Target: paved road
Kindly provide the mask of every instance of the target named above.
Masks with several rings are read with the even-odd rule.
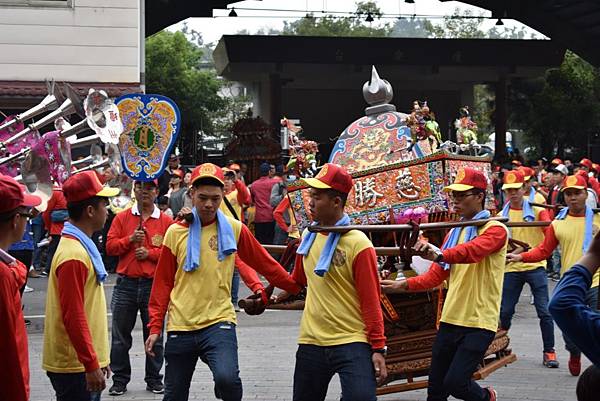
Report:
[[[294,359],[299,322],[301,313],[296,311],[266,311],[263,315],[255,317],[248,316],[243,313],[238,314],[239,353],[241,376],[244,386],[244,399],[268,401],[281,400],[291,400]],[[567,357],[560,335],[557,329],[557,346],[559,359],[562,364],[560,368],[551,370],[543,367],[541,363],[541,337],[534,307],[528,304],[529,296],[524,290],[511,331],[512,348],[519,358],[517,362],[498,371],[482,383],[494,386],[498,391],[500,401],[538,400],[542,401],[560,401],[575,400],[576,378],[570,376],[566,367]],[[54,400],[52,388],[47,377],[40,367],[43,339],[43,316],[44,310],[46,279],[30,279],[30,284],[36,291],[25,294],[25,315],[33,317],[29,331],[32,401],[45,401]],[[141,325],[138,320],[134,335],[134,344],[130,355],[132,359],[132,380],[125,395],[113,399],[124,400],[161,400],[163,397],[146,392],[143,380],[144,353],[142,343]],[[194,375],[190,396],[190,400],[214,400],[212,380],[209,369],[200,361]],[[384,401],[420,401],[426,398],[424,390],[382,396],[377,399]],[[336,376],[330,385],[327,400],[338,401],[340,392],[339,382]],[[114,274],[106,287],[107,301],[110,301],[114,279]],[[109,400],[114,398],[105,393],[102,399]],[[584,359],[584,368],[590,364]]]

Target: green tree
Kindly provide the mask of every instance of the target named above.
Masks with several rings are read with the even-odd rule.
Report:
[[[205,132],[212,133],[214,129],[210,115],[224,106],[225,100],[218,95],[221,85],[214,71],[198,69],[202,58],[202,52],[197,43],[190,42],[182,32],[174,32],[162,31],[146,39],[146,79],[147,93],[155,93],[164,95],[174,100],[180,109],[182,121],[182,127],[178,143],[181,152],[188,163],[196,148],[195,143],[198,131],[202,128]]]
[[[313,36],[368,37],[382,37],[389,36],[392,29],[389,23],[384,24],[372,27],[369,22],[365,21],[369,15],[375,20],[380,20],[383,14],[374,1],[356,2],[356,10],[351,17],[342,17],[331,15],[319,17],[309,14],[305,17],[292,22],[284,21],[283,35]]]
[[[432,28],[432,22],[423,18],[417,18],[413,17],[411,18],[400,18],[394,23],[389,36],[393,37],[416,38],[427,38],[430,36]]]
[[[529,88],[528,98],[519,112],[518,118],[526,125],[527,141],[538,149],[541,155],[553,155],[555,149],[557,154],[562,155],[567,148],[576,155],[582,155],[587,153],[588,139],[600,130],[600,98],[598,88],[600,84],[600,75],[596,69],[572,52],[568,51],[561,66],[547,71],[543,80],[537,89],[533,87]]]

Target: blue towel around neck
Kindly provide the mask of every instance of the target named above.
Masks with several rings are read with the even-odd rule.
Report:
[[[584,240],[582,248],[582,252],[585,253],[590,245],[593,237],[593,225],[594,213],[592,209],[588,206],[586,206],[585,215],[585,225]],[[555,220],[564,220],[568,214],[568,207],[565,207],[560,210],[556,216]]]
[[[535,214],[531,205],[529,202],[524,200],[522,204],[522,207],[523,221],[527,222],[531,222],[535,220]],[[503,208],[501,212],[502,216],[507,218],[509,217],[510,203],[511,202],[507,202]]]
[[[108,276],[100,253],[92,239],[89,237],[81,230],[70,222],[65,222],[62,232],[63,235],[69,235],[75,237],[79,241],[86,251],[91,259],[94,270],[95,270],[98,283],[103,283]]]
[[[478,227],[474,226],[467,226],[469,227],[456,227],[451,230],[446,241],[443,243],[442,250],[443,250],[455,247],[458,243],[461,233],[462,229],[465,228],[466,230],[464,239],[464,243],[468,242],[477,236],[477,231]],[[490,216],[490,212],[486,210],[482,210],[474,216],[472,220],[477,220],[488,219]],[[442,267],[446,270],[450,269],[450,265],[446,263],[441,263]]]
[[[535,197],[536,191],[534,187],[532,185],[530,188],[530,192],[528,200],[529,202],[534,203],[535,201]]]
[[[336,248],[342,234],[340,233],[329,233],[327,240],[318,261],[317,265],[314,270],[315,274],[322,277],[328,272]],[[305,256],[308,254],[318,233],[308,232],[298,247],[297,254]],[[345,213],[342,218],[334,226],[345,226],[350,225],[350,217]],[[313,225],[318,224],[315,221]]]
[[[183,270],[187,272],[192,272],[200,267],[201,236],[202,226],[200,218],[195,207],[192,210],[194,218],[188,229],[187,252]],[[218,260],[223,261],[228,256],[237,251],[237,245],[233,229],[224,213],[219,208],[216,215],[218,254]]]

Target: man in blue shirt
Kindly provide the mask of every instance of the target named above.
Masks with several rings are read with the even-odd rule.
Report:
[[[572,268],[565,273],[556,288],[549,306],[549,310],[555,321],[565,335],[569,337],[596,367],[600,367],[600,313],[587,306],[586,299],[592,282],[592,278],[600,266],[600,232],[594,238],[587,251]]]

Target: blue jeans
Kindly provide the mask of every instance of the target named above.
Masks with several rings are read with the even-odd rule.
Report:
[[[548,282],[547,275],[543,266],[533,270],[518,272],[511,272],[505,273],[500,314],[500,324],[503,329],[509,330],[511,326],[511,321],[515,311],[515,307],[518,301],[525,283],[529,284],[534,298],[534,303],[539,321],[543,343],[543,352],[549,352],[554,351],[555,340],[554,337],[554,326],[553,321],[548,309],[549,298],[548,291]]]
[[[212,373],[215,384],[215,395],[225,401],[240,401],[242,397],[242,384],[239,374],[236,329],[234,324],[227,322],[222,322],[207,327],[203,329],[189,332],[168,332],[165,350],[166,367],[165,372],[165,393],[163,401],[188,401],[190,383],[198,358],[208,365]]]
[[[85,373],[59,373],[47,372],[47,374],[55,391],[57,401],[99,401],[101,398],[101,393],[91,393],[86,390],[86,384]]]
[[[358,342],[333,346],[323,346],[300,344],[296,354],[296,362],[294,375],[293,396],[293,401],[324,401],[327,394],[328,386],[334,374],[339,374],[342,391],[342,401],[376,401],[376,384],[375,373],[372,361],[372,352],[369,344]]]
[[[587,305],[594,310],[597,310],[598,302],[598,286],[590,288],[587,292],[586,299],[585,301]],[[565,348],[571,355],[576,357],[580,357],[581,353],[580,349],[573,343],[569,337],[563,334],[563,338],[565,343]]]
[[[234,270],[232,278],[231,293],[231,300],[233,305],[237,310],[238,306],[237,304],[238,302],[238,295],[240,283],[240,277],[239,272],[237,266]]]
[[[432,350],[432,357],[429,376],[428,393],[427,401],[447,401],[449,395],[461,400],[472,401],[488,401],[490,397],[489,392],[478,385],[471,377],[483,359],[486,351],[495,337],[495,333],[489,330],[452,325],[441,322]]]
[[[111,308],[113,315],[112,329],[111,362],[110,366],[113,373],[113,383],[125,386],[129,383],[131,376],[131,368],[129,356],[129,351],[132,345],[132,332],[136,322],[139,310],[142,322],[144,344],[149,335],[149,330],[147,326],[149,321],[148,308],[148,303],[152,286],[152,279],[140,278],[129,278],[125,276],[119,276],[114,289],[111,302]],[[163,340],[161,335],[154,346],[155,358],[145,355],[145,381],[149,384],[162,383],[162,376],[160,372],[163,362]]]
[[[43,237],[45,232],[43,223],[41,224],[32,224],[33,239],[34,243],[33,258],[32,264],[35,270],[40,270],[41,266],[41,249],[36,245],[41,241]],[[35,221],[39,216],[34,219]]]

